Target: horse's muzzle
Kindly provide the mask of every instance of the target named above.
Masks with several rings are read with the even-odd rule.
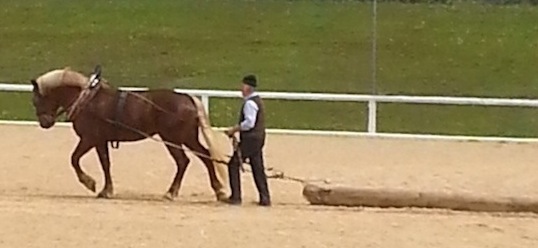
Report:
[[[51,128],[55,123],[55,119],[53,116],[45,114],[41,115],[40,114],[38,118],[40,127],[46,129]]]

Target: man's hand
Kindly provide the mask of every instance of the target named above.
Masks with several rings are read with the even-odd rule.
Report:
[[[231,127],[225,131],[225,133],[228,137],[232,137],[235,133],[239,131],[240,127],[237,125],[232,127]]]

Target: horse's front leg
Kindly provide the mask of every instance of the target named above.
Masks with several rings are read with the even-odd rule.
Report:
[[[83,184],[86,188],[94,192],[96,191],[96,183],[94,179],[88,175],[81,169],[80,162],[81,157],[85,155],[94,145],[86,140],[81,139],[77,145],[71,156],[71,164],[75,171],[79,182]]]
[[[104,174],[105,184],[102,190],[98,195],[99,198],[111,198],[113,194],[113,184],[111,175],[110,170],[110,163],[109,152],[108,147],[106,142],[102,142],[102,143],[96,146],[96,148],[101,166]]]

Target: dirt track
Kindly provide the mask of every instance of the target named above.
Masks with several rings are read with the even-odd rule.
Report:
[[[58,127],[46,131],[33,126],[21,127],[0,125],[0,247],[294,247],[538,247],[538,214],[491,214],[411,209],[377,209],[318,207],[309,206],[301,196],[302,185],[290,182],[270,181],[275,206],[269,209],[260,208],[249,202],[256,200],[252,177],[247,174],[242,177],[246,204],[241,207],[232,207],[219,204],[214,201],[204,167],[195,158],[188,169],[180,194],[180,199],[175,202],[162,201],[161,197],[168,187],[175,169],[169,156],[161,145],[148,141],[121,145],[120,150],[112,150],[112,169],[115,182],[116,197],[112,200],[98,200],[78,183],[69,164],[69,156],[77,139],[71,129]],[[467,191],[504,196],[526,196],[538,198],[538,144],[513,144],[386,140],[270,135],[266,150],[266,163],[270,166],[285,170],[287,174],[313,178],[328,178],[333,181],[364,186],[398,187],[416,190],[444,190]],[[85,170],[96,179],[101,188],[102,176],[95,153],[92,152],[82,160]]]

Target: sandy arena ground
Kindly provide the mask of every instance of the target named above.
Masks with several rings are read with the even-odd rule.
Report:
[[[396,247],[400,248],[425,247],[538,247],[538,214],[494,214],[459,212],[439,210],[314,207],[308,205],[301,195],[302,185],[291,182],[270,180],[274,204],[270,209],[258,207],[251,202],[256,200],[251,174],[243,174],[243,183],[245,202],[240,208],[215,203],[204,168],[195,158],[188,169],[178,200],[174,202],[162,201],[161,197],[171,182],[175,167],[162,145],[149,141],[121,144],[120,150],[112,150],[112,165],[116,194],[115,199],[107,200],[97,199],[79,184],[69,164],[69,156],[77,140],[71,129],[59,127],[44,131],[35,126],[0,126],[0,247],[282,247]],[[494,143],[386,140],[361,138],[341,138],[270,135],[267,142],[266,163],[291,175],[313,178],[328,178],[333,181],[367,187],[387,187],[417,190],[443,190],[464,191],[503,196],[526,196],[538,198],[538,144],[506,144]],[[82,160],[84,169],[97,180],[99,189],[102,185],[102,174],[94,151]]]

